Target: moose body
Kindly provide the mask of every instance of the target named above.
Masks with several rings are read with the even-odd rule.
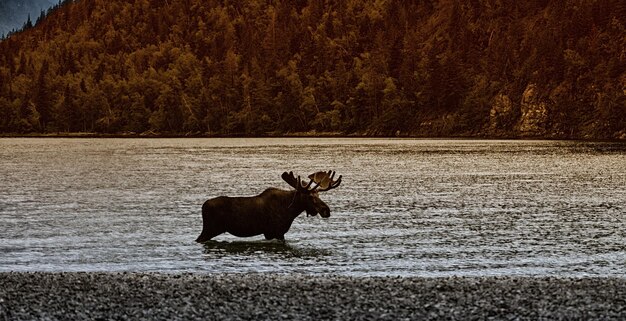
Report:
[[[283,179],[293,186],[296,190],[288,191],[275,188],[269,188],[257,196],[249,197],[235,197],[221,196],[207,200],[202,207],[203,229],[196,242],[205,242],[216,236],[226,232],[239,237],[249,237],[263,234],[266,239],[275,239],[284,240],[284,236],[290,228],[295,218],[305,211],[310,215],[314,215],[318,213],[323,217],[330,217],[330,209],[319,197],[317,188],[321,185],[326,187],[323,191],[337,187],[341,181],[341,177],[336,181],[332,181],[332,175],[322,179],[312,178],[308,185],[304,186],[300,183],[300,178],[295,179],[292,173],[283,173]],[[313,182],[318,182],[314,188],[309,188]]]

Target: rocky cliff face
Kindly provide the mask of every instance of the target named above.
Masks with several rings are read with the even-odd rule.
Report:
[[[549,108],[547,103],[539,97],[537,87],[536,85],[531,83],[526,88],[522,96],[520,107],[521,116],[518,125],[518,130],[521,136],[528,137],[543,136],[548,132],[546,127],[549,113],[548,112]]]
[[[508,95],[501,93],[495,96],[490,113],[490,117],[488,133],[492,135],[499,135],[506,134],[511,126],[509,125],[514,122],[515,114],[514,105]]]

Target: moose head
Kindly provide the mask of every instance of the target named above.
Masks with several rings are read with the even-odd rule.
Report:
[[[319,192],[327,191],[338,187],[341,183],[342,176],[340,175],[337,180],[333,180],[335,173],[334,171],[330,171],[326,172],[317,172],[308,176],[310,182],[304,183],[298,175],[297,179],[292,172],[284,172],[282,175],[282,179],[295,189],[296,193],[294,197],[294,203],[296,199],[304,205],[307,215],[315,216],[319,213],[321,217],[326,218],[330,216],[330,209],[319,197]]]

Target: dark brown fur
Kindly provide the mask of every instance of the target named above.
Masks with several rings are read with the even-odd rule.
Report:
[[[259,195],[252,197],[229,197],[223,196],[207,200],[202,206],[203,230],[196,242],[205,242],[218,235],[226,232],[239,237],[249,237],[263,234],[266,239],[276,239],[283,240],[284,236],[291,226],[295,218],[304,211],[311,215],[319,213],[323,217],[330,217],[330,209],[324,202],[320,200],[317,192],[304,193],[295,190],[287,191],[274,188],[269,188]]]

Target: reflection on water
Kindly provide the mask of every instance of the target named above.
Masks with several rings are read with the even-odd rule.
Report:
[[[279,259],[301,258],[302,259],[313,259],[322,256],[328,256],[331,252],[327,250],[314,248],[309,248],[292,245],[285,241],[272,240],[270,241],[263,240],[253,241],[216,241],[213,240],[203,243],[207,260],[218,257],[238,255],[242,256],[259,255],[257,254],[272,256]]]
[[[626,276],[626,144],[584,142],[367,139],[0,139],[0,271],[145,271],[325,273],[349,275],[501,275]],[[283,243],[264,240],[263,236],[244,239],[222,234],[206,245],[193,242],[201,230],[201,205],[206,199],[222,195],[254,196],[268,187],[289,188],[279,175],[290,170],[302,175],[329,168],[344,176],[342,186],[319,196],[331,207],[332,215],[327,219],[302,215],[295,220]]]

